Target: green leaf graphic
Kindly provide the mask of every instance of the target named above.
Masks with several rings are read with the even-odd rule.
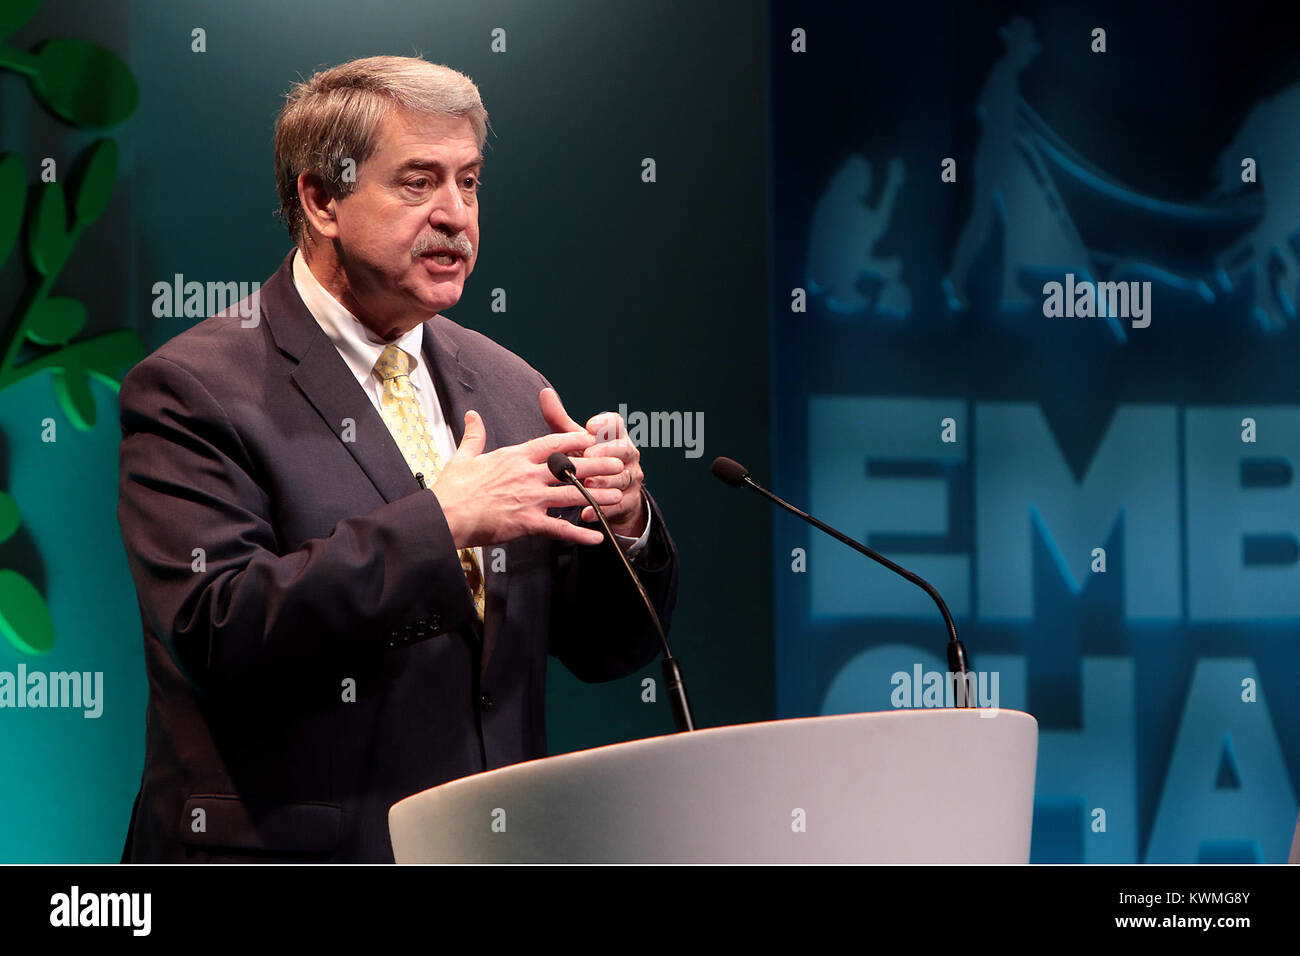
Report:
[[[117,172],[118,153],[115,141],[102,138],[81,154],[71,190],[75,221],[83,227],[95,222],[103,212],[112,194]]]
[[[34,342],[41,345],[56,346],[65,344],[78,334],[86,324],[87,314],[85,307],[77,300],[67,297],[58,297],[43,300],[35,305],[29,314],[26,334]]]
[[[51,276],[58,272],[71,248],[72,242],[67,230],[66,203],[61,184],[54,182],[37,187],[37,198],[32,211],[32,220],[28,230],[29,252],[34,265],[41,274]]]
[[[51,650],[55,642],[53,619],[44,599],[34,586],[20,574],[10,569],[1,569],[0,574],[0,634],[20,650],[33,654],[42,654]]]
[[[118,56],[99,44],[77,38],[57,38],[41,44],[35,52],[39,73],[31,78],[32,90],[48,109],[77,126],[102,127],[120,123],[134,111],[138,103],[138,86],[129,68]]]

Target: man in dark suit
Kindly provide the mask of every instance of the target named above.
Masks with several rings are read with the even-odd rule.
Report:
[[[131,370],[122,383],[119,521],[141,608],[149,683],[145,766],[122,859],[133,861],[392,861],[386,814],[395,801],[457,777],[546,755],[545,678],[548,652],[586,682],[616,679],[649,664],[660,646],[635,592],[577,490],[555,483],[544,463],[554,450],[571,456],[668,626],[676,596],[677,556],[620,418],[606,412],[581,425],[570,419],[544,377],[509,351],[437,313],[457,302],[478,253],[477,194],[487,116],[468,77],[417,59],[378,56],[341,65],[295,87],[277,123],[276,161],[282,211],[297,245],[259,292],[248,319],[233,309],[180,334]]]

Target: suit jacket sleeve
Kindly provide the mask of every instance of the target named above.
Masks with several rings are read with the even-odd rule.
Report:
[[[631,674],[649,664],[663,649],[639,596],[609,541],[587,547],[558,541],[554,546],[557,569],[552,602],[550,652],[581,680],[592,682],[611,680]],[[678,554],[658,505],[647,491],[645,500],[650,509],[652,528],[646,547],[630,561],[668,633],[676,600],[678,577]],[[570,521],[599,530],[600,525],[578,522],[579,507],[561,513]],[[543,377],[543,387],[553,387]]]
[[[289,553],[281,553],[271,521],[274,499],[223,409],[192,372],[157,354],[134,366],[120,389],[119,521],[143,616],[191,682],[207,689],[337,655],[383,649],[388,630],[419,622],[436,633],[458,627],[473,615],[473,603],[446,523],[432,491],[423,490],[338,523],[326,538],[314,539]]]

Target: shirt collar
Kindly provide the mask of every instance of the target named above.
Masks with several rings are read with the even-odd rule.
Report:
[[[308,310],[339,351],[360,384],[364,386],[372,379],[375,365],[387,345],[395,344],[410,356],[410,371],[414,373],[422,358],[422,347],[425,325],[421,323],[391,343],[386,343],[361,322],[322,285],[306,264],[300,251],[295,250],[292,268],[294,285]],[[410,381],[419,388],[419,378],[412,373]]]

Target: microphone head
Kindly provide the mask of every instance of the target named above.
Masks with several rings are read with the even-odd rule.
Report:
[[[569,476],[573,475],[576,469],[570,458],[561,452],[551,453],[547,460],[548,467],[553,476],[559,481],[566,482]]]
[[[749,476],[748,470],[732,459],[724,457],[718,457],[713,462],[711,468],[713,474],[722,481],[734,487],[741,487]]]

